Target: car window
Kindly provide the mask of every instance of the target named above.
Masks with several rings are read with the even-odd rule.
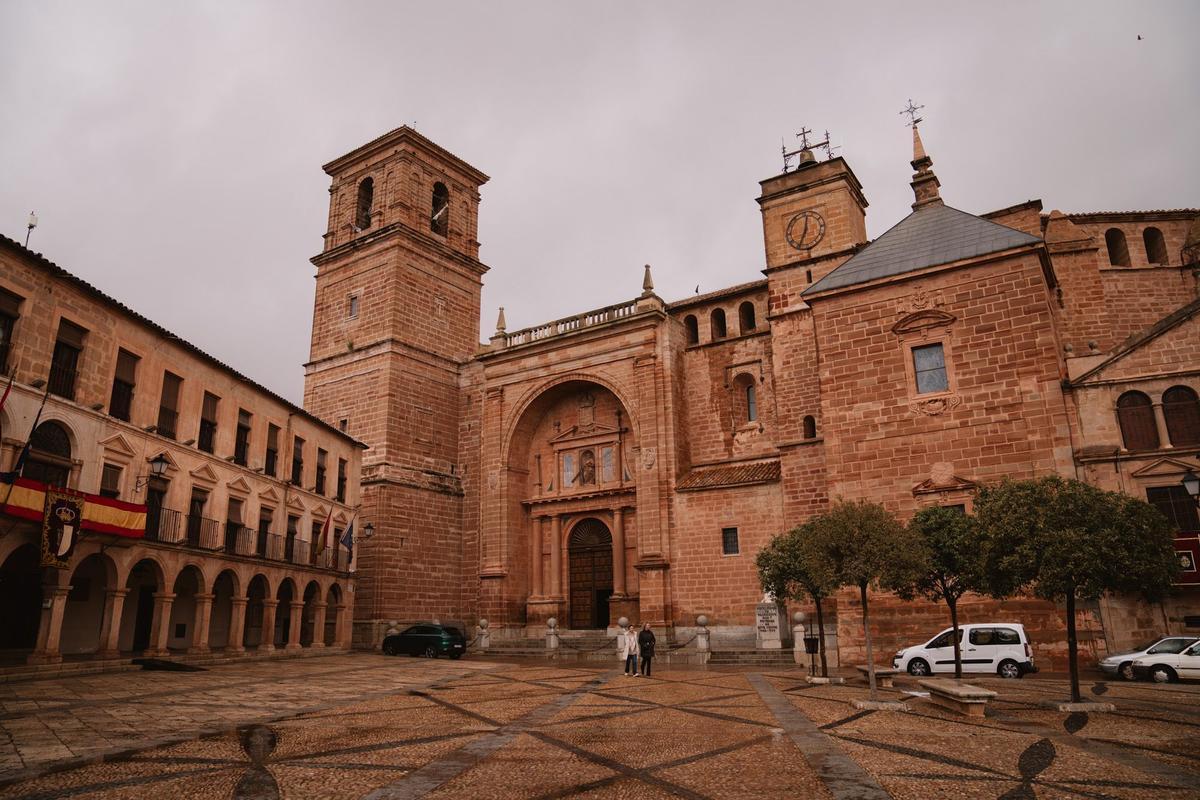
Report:
[[[1155,646],[1147,652],[1150,654],[1179,654],[1192,642],[1187,639],[1166,639]]]
[[[414,625],[403,631],[402,635],[413,635],[421,633],[421,628],[424,626]]]
[[[942,633],[925,646],[929,648],[949,647],[953,646],[953,630]],[[959,639],[961,643],[962,632],[960,628],[959,635]]]
[[[971,629],[969,639],[970,643],[974,645],[992,645],[997,643],[994,629],[986,628]]]
[[[1195,657],[1200,657],[1200,644],[1195,644],[1183,653],[1185,655]]]
[[[995,628],[994,633],[995,638],[994,640],[996,644],[1013,645],[1021,643],[1020,635],[1016,630],[1007,628]]]

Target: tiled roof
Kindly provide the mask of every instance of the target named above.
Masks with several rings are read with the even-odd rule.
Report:
[[[808,295],[894,276],[1025,245],[1035,244],[1042,240],[1033,236],[944,205],[934,204],[916,210],[801,294]]]
[[[766,288],[768,282],[765,278],[705,293],[696,295],[671,302],[666,305],[669,310],[673,310],[704,302],[722,297],[736,295],[747,291]]]
[[[1071,219],[1104,218],[1127,217],[1131,219],[1152,215],[1187,216],[1200,214],[1200,209],[1194,208],[1178,208],[1176,209],[1154,209],[1135,211],[1105,211],[1070,213],[1064,215]]]
[[[780,466],[777,460],[759,462],[695,468],[682,478],[675,488],[679,491],[688,491],[760,483],[775,482],[780,479]]]
[[[231,367],[187,341],[179,337],[78,277],[64,269],[41,254],[26,248],[19,242],[0,234],[0,245],[31,259],[52,275],[76,287],[85,293],[152,330],[155,334],[173,343],[188,352],[283,405],[288,409],[357,446],[367,448],[364,444]]]

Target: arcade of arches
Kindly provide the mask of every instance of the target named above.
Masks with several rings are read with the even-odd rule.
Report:
[[[116,659],[130,654],[153,655],[295,651],[302,648],[349,647],[348,605],[343,586],[332,576],[225,559],[199,558],[149,546],[103,547],[92,541],[77,547],[69,570],[40,569],[38,545],[32,534],[14,531],[0,541],[0,607],[5,608],[5,624],[0,627],[0,658],[6,663],[53,663],[74,655]]]
[[[605,628],[622,616],[636,618],[638,604],[636,482],[631,460],[639,450],[629,411],[607,387],[585,381],[569,381],[545,391],[524,411],[509,440],[506,495],[507,523],[529,558],[514,558],[512,563],[532,565],[525,575],[509,573],[508,579],[520,585],[526,603],[517,612],[532,628],[555,616],[563,626],[578,629]]]

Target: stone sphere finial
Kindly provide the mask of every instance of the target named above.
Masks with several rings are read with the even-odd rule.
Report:
[[[482,629],[487,629],[489,625],[489,621],[485,618],[481,618],[478,623],[479,627]]]
[[[550,617],[547,621],[547,627],[551,629],[555,629],[558,624],[556,617]]]
[[[706,615],[702,614],[697,616],[696,621],[698,626],[703,627],[707,626],[709,620]]]
[[[628,628],[630,623],[627,617],[623,616],[618,619],[617,623],[620,628]]]
[[[793,614],[793,621],[797,624],[802,624],[806,618],[805,612],[798,611]]]

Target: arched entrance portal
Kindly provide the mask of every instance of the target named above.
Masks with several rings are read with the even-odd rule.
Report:
[[[571,532],[569,542],[570,620],[572,629],[605,628],[609,625],[609,599],[613,593],[613,563],[611,534],[606,524],[596,518],[586,518],[578,523]]]
[[[0,625],[0,651],[17,650],[21,658],[35,646],[40,623],[43,593],[38,547],[31,542],[17,548],[0,567],[0,608],[4,609],[5,622]]]

